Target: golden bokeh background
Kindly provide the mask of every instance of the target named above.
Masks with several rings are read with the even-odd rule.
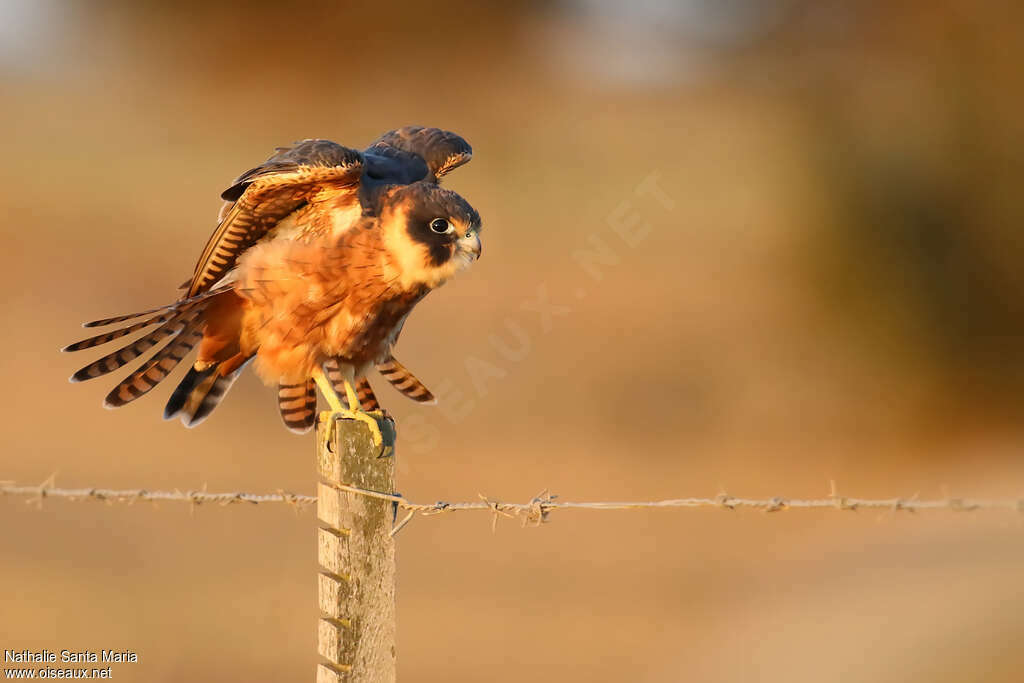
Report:
[[[57,349],[83,335],[79,322],[164,303],[189,273],[209,233],[227,181],[291,140],[320,136],[361,148],[387,129],[413,123],[455,129],[474,145],[475,159],[446,182],[477,206],[485,220],[483,260],[421,305],[405,328],[398,356],[443,397],[440,407],[417,407],[381,385],[380,397],[399,420],[399,489],[412,500],[527,499],[546,488],[568,500],[629,500],[701,495],[823,497],[833,479],[846,495],[1015,497],[1024,493],[1024,88],[1024,5],[964,0],[661,0],[359,5],[331,2],[161,3],[1,0],[0,10],[0,122],[5,131],[0,196],[4,241],[0,480],[118,488],[314,491],[313,441],[282,429],[271,390],[247,373],[210,420],[194,431],[159,419],[170,385],[120,411],[99,407],[111,379],[70,386],[64,378],[97,354],[61,355]],[[1024,526],[1019,516],[1000,514],[678,511],[561,511],[539,530],[471,513],[416,519],[399,538],[399,676],[407,681],[873,681],[1017,681],[1024,661]],[[113,666],[116,679],[137,681],[311,681],[316,660],[315,514],[279,507],[122,506],[1,499],[0,648],[135,649],[141,662]]]

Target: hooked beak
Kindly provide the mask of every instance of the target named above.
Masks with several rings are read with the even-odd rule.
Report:
[[[470,234],[459,239],[459,250],[472,256],[474,260],[478,260],[480,258],[482,251],[482,245],[478,233],[474,232],[470,237]]]

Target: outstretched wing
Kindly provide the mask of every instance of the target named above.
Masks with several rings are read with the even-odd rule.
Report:
[[[436,183],[443,176],[455,168],[468,162],[472,156],[472,148],[463,138],[454,133],[440,129],[415,126],[407,126],[386,133],[365,150],[366,168],[367,174],[374,179],[399,184],[407,184],[425,180]]]
[[[219,225],[206,244],[184,296],[191,297],[208,289],[232,269],[243,252],[268,233],[283,219],[306,204],[349,194],[353,203],[358,202],[357,192],[363,169],[362,153],[327,140],[308,139],[287,148],[278,148],[277,153],[262,164],[242,174],[221,196],[226,202],[221,211]]]

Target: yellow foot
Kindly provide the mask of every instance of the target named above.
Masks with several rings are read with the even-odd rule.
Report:
[[[323,433],[328,446],[333,443],[337,420],[342,419],[351,419],[365,423],[369,428],[374,446],[379,449],[383,446],[384,441],[381,429],[381,423],[386,417],[382,411],[378,410],[370,411],[341,409],[343,410],[329,410],[320,412],[320,419],[326,422],[327,427]]]
[[[384,438],[381,428],[384,422],[390,422],[390,418],[381,410],[366,411],[361,408],[351,377],[344,378],[344,388],[347,400],[343,403],[330,380],[325,375],[322,368],[318,367],[313,370],[312,376],[328,403],[331,409],[320,413],[320,418],[326,421],[327,428],[322,431],[328,448],[334,440],[337,419],[350,419],[364,422],[369,428],[374,446],[379,449],[379,456],[388,455],[384,448]],[[388,451],[393,445],[395,437],[393,425],[390,425]]]

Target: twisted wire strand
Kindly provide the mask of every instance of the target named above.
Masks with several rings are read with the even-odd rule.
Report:
[[[496,516],[517,517],[525,524],[540,524],[546,521],[550,512],[557,509],[620,510],[686,508],[752,509],[767,512],[824,509],[853,511],[865,509],[914,512],[951,511],[955,512],[992,511],[1024,513],[1024,498],[1008,499],[991,499],[960,497],[946,497],[934,499],[920,499],[916,497],[864,498],[837,495],[835,488],[827,497],[806,499],[781,497],[761,498],[739,497],[721,493],[713,497],[692,497],[647,501],[603,501],[585,502],[563,501],[545,490],[525,503],[495,501],[480,494],[479,501],[419,503],[413,502],[400,495],[375,491],[337,483],[328,485],[350,493],[388,501],[410,513],[395,529],[405,525],[414,514],[431,515],[458,511],[487,510]],[[239,503],[258,504],[284,503],[301,509],[316,502],[316,496],[296,494],[281,490],[271,493],[225,492],[216,493],[203,490],[158,491],[143,489],[63,488],[54,486],[51,479],[38,486],[20,485],[11,482],[0,482],[0,495],[26,497],[36,502],[49,498],[62,498],[75,501],[94,500],[112,503],[154,502],[187,502],[194,506],[209,503],[225,506]]]

